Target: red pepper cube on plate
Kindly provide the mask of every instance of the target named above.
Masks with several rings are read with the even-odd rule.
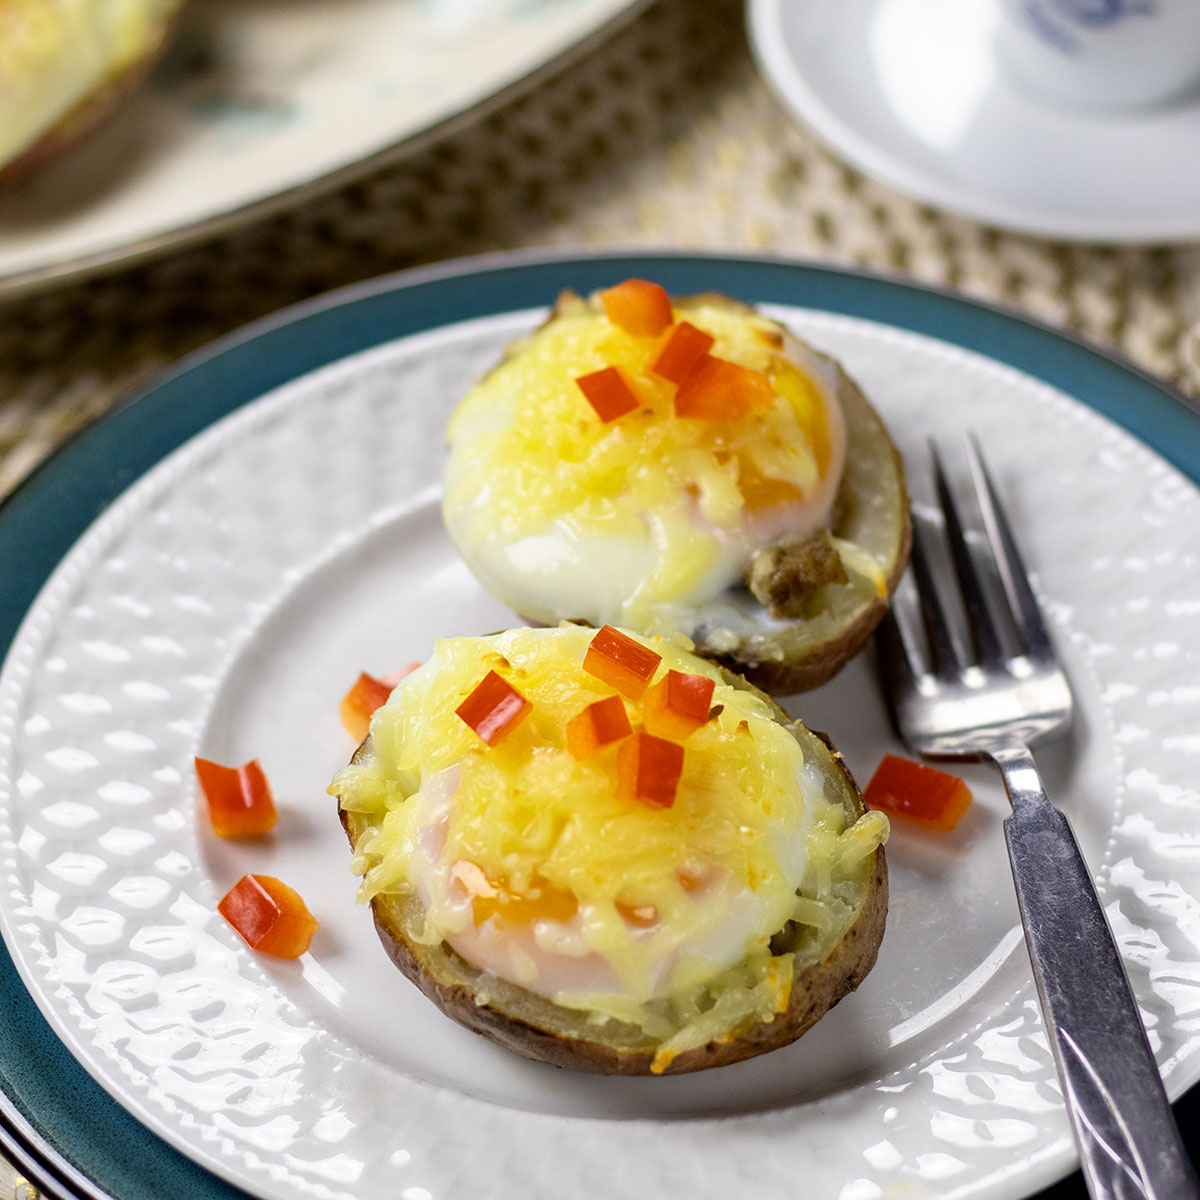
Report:
[[[533,705],[495,671],[490,671],[458,707],[455,712],[487,745],[495,745],[508,735],[528,714]]]
[[[679,386],[674,399],[674,409],[676,417],[715,420],[742,420],[756,407],[768,407],[774,402],[775,392],[770,382],[762,372],[716,357],[705,354]]]
[[[386,683],[366,673],[361,673],[355,683],[342,699],[339,712],[343,725],[356,742],[361,742],[368,734],[371,714],[387,701],[393,688]]]
[[[671,333],[651,368],[654,373],[677,384],[681,383],[713,346],[714,338],[689,322],[681,321]]]
[[[306,952],[319,925],[297,892],[274,877],[247,874],[218,902],[218,910],[253,950],[281,958],[294,959]]]
[[[592,638],[583,662],[584,670],[606,683],[632,701],[641,700],[661,660],[661,656],[613,627],[605,625]]]
[[[684,749],[681,745],[640,731],[622,743],[618,751],[618,773],[617,796],[625,801],[640,803],[653,808],[669,808],[674,804],[683,763]]]
[[[646,731],[656,736],[681,742],[708,720],[715,682],[706,676],[669,670],[666,675],[650,688],[643,703],[643,723]]]
[[[277,823],[277,814],[270,785],[259,759],[254,759],[236,768],[196,757],[194,761],[198,779],[207,803],[209,816],[214,832],[221,837],[259,836],[270,831]]]
[[[885,755],[864,792],[864,797],[870,806],[943,832],[953,830],[972,802],[971,792],[964,782],[956,776],[894,755]]]
[[[670,299],[664,287],[641,279],[630,279],[600,293],[600,298],[608,318],[616,325],[632,335],[642,337],[656,337],[672,325],[673,315]]]
[[[602,422],[608,423],[640,408],[640,402],[617,368],[609,367],[575,379],[576,383]]]
[[[566,738],[568,750],[575,759],[581,761],[591,757],[626,737],[632,732],[624,704],[620,696],[611,696],[590,704],[578,714],[569,720],[566,726]]]

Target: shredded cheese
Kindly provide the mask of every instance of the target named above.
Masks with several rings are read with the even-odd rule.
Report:
[[[611,986],[552,994],[565,1007],[641,1028],[663,1044],[660,1060],[786,1010],[793,971],[791,953],[772,953],[769,940],[792,921],[822,933],[835,925],[836,882],[886,836],[886,820],[845,828],[844,809],[826,790],[792,735],[763,697],[727,683],[717,668],[691,654],[683,637],[639,639],[661,656],[660,677],[672,669],[712,677],[715,715],[686,738],[683,772],[672,807],[659,809],[617,798],[615,748],[579,762],[567,750],[565,731],[569,718],[613,690],[581,667],[593,630],[565,624],[557,629],[517,630],[490,637],[441,640],[427,664],[405,678],[371,720],[372,754],[338,772],[330,788],[348,811],[371,816],[371,826],[355,848],[354,867],[362,876],[361,897],[417,893],[426,905],[421,942],[453,941],[471,922],[455,893],[501,897],[485,908],[500,921],[506,900],[533,925],[533,940],[513,951],[509,981],[538,990],[531,952],[600,958],[611,972]],[[490,669],[502,674],[531,704],[528,717],[501,741],[489,747],[456,713],[456,708]],[[744,941],[705,954],[689,950],[698,928],[719,930],[738,897],[750,897],[755,924]],[[429,813],[445,813],[432,853]],[[431,887],[427,872],[443,863],[447,883]],[[636,728],[641,707],[624,700]]]

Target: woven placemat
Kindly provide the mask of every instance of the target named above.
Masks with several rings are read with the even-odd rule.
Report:
[[[270,310],[322,291],[396,268],[491,250],[536,246],[647,246],[773,252],[900,273],[1016,308],[1122,352],[1148,370],[1193,393],[1200,393],[1200,248],[1130,249],[1060,245],[997,232],[929,209],[864,177],[838,160],[784,112],[758,76],[744,37],[742,5],[736,0],[661,0],[597,50],[484,121],[364,180],[206,244],[175,252],[153,263],[0,305],[0,493],[7,491],[69,434],[105,411],[122,394],[189,350]]]
[[[29,1183],[12,1168],[7,1162],[0,1158],[0,1200],[41,1200],[38,1189],[33,1185]]]

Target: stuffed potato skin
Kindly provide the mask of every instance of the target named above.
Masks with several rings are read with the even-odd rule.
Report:
[[[9,84],[0,107],[0,187],[21,181],[61,157],[98,127],[144,82],[168,43],[181,6],[181,0],[108,0],[54,4],[44,0],[0,0],[0,28],[5,32],[0,47],[0,72]]]
[[[396,967],[444,1013],[459,1024],[527,1058],[561,1068],[606,1075],[682,1074],[741,1061],[792,1043],[814,1025],[830,1009],[860,985],[874,965],[885,928],[889,889],[883,846],[871,852],[844,886],[849,912],[843,924],[806,950],[796,929],[780,931],[778,937],[798,943],[786,1011],[677,1054],[664,1067],[655,1061],[658,1045],[641,1030],[611,1022],[598,1029],[586,1016],[475,968],[445,943],[430,945],[411,935],[422,926],[422,907],[414,895],[379,894],[370,901],[379,940]],[[849,825],[868,810],[860,791],[841,757],[822,736],[806,729],[770,701],[775,717],[801,745],[807,761],[815,761],[839,799]],[[339,816],[353,850],[369,828],[369,820],[339,807]],[[356,750],[355,763],[373,754],[370,736]],[[732,673],[725,673],[729,683],[753,693],[759,691]]]
[[[594,624],[615,623],[645,634],[677,629],[691,638],[702,655],[731,668],[773,695],[812,689],[827,681],[861,649],[885,611],[907,563],[911,540],[909,502],[901,457],[882,420],[840,365],[741,302],[714,292],[673,299],[675,318],[727,328],[741,322],[780,359],[807,369],[834,401],[844,428],[844,463],[838,487],[825,492],[832,504],[824,531],[857,553],[860,569],[851,571],[849,583],[810,587],[795,597],[804,615],[779,619],[736,580],[722,596],[676,602],[669,625],[647,624],[592,597],[611,594],[612,552],[583,540],[575,553],[596,564],[596,585],[585,604],[573,604],[543,577],[515,574],[470,524],[470,510],[457,495],[472,443],[460,450],[460,429],[452,421],[446,521],[451,538],[484,587],[509,604],[530,625],[568,620]],[[512,371],[517,361],[551,336],[557,322],[574,329],[587,317],[603,322],[601,300],[564,292],[549,318],[533,334],[510,347],[469,398],[477,425],[483,391],[495,398],[497,416],[513,402]],[[803,532],[790,530],[760,545],[762,552]],[[486,495],[507,494],[502,477],[490,479]],[[609,500],[600,491],[589,500],[598,507]]]

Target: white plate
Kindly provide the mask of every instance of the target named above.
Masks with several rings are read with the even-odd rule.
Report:
[[[327,187],[445,127],[447,122],[532,81],[532,76],[634,12],[643,0],[204,0],[185,5],[176,37],[152,78],[118,115],[68,156],[19,186],[0,192],[0,293],[96,268],[215,231],[262,212],[315,180]]]
[[[764,73],[784,104],[837,152],[870,175],[918,199],[990,225],[1039,236],[1083,241],[1154,242],[1200,239],[1200,91],[1167,108],[1121,117],[1090,117],[1052,111],[1024,97],[998,72],[991,47],[998,19],[997,0],[842,0],[837,4],[799,4],[784,0],[749,0],[748,19],[753,48]]]
[[[964,769],[978,800],[953,836],[897,830],[888,848],[893,902],[880,962],[863,986],[794,1046],[743,1064],[677,1079],[603,1079],[530,1064],[450,1023],[391,967],[360,907],[327,781],[352,748],[337,719],[338,700],[361,669],[383,672],[425,654],[436,635],[494,630],[512,617],[476,586],[443,534],[438,512],[441,433],[451,400],[537,312],[485,318],[386,344],[295,380],[195,437],[142,478],[76,543],[29,612],[0,677],[0,926],[25,982],[58,1035],[101,1084],[147,1126],[213,1172],[270,1200],[533,1196],[575,1200],[795,1195],[867,1200],[885,1196],[1018,1197],[1065,1173],[1074,1159],[1022,943],[1000,825],[1006,806],[995,777],[982,767]],[[797,331],[841,357],[882,410],[915,465],[927,434],[971,426],[980,432],[1029,551],[1077,690],[1082,714],[1071,739],[1041,755],[1050,787],[1075,821],[1130,969],[1170,1091],[1177,1095],[1200,1074],[1200,864],[1195,771],[1200,690],[1182,678],[1179,649],[1200,646],[1200,568],[1188,539],[1200,519],[1197,489],[1130,435],[1046,385],[967,350],[858,319],[778,308]],[[311,953],[295,965],[255,958],[215,912],[217,898],[246,870],[279,875],[299,889],[323,923]],[[278,834],[263,843],[219,842],[197,817],[192,754],[233,762],[262,757],[282,808]],[[862,779],[895,744],[866,657],[791,707],[834,738]]]

